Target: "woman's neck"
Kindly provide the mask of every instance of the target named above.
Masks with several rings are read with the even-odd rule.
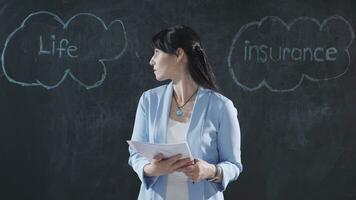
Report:
[[[183,104],[197,91],[198,87],[198,85],[194,82],[190,76],[184,76],[184,77],[178,80],[173,80],[173,89],[176,96],[176,98],[178,102],[178,104],[182,105]],[[194,97],[191,98],[194,99]]]

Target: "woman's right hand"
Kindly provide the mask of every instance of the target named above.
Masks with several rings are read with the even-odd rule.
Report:
[[[157,154],[153,159],[150,164],[145,165],[144,168],[144,172],[145,176],[159,176],[169,174],[173,172],[182,167],[184,167],[193,164],[194,161],[191,161],[190,158],[180,159],[182,155],[178,154],[173,156],[166,159],[163,159],[163,154]]]

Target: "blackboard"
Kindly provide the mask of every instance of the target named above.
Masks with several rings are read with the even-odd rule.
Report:
[[[127,163],[128,155],[126,140],[130,139],[138,100],[143,91],[166,83],[156,81],[151,67],[148,63],[153,51],[150,42],[151,36],[159,30],[175,24],[189,25],[199,33],[223,94],[232,100],[238,109],[242,140],[242,161],[245,169],[237,181],[230,184],[225,194],[225,199],[274,200],[328,200],[356,200],[356,65],[355,52],[356,2],[351,0],[340,1],[324,0],[273,0],[269,1],[253,0],[244,1],[188,0],[173,1],[133,0],[70,1],[0,0],[0,50],[1,54],[0,91],[0,200],[27,199],[45,200],[96,199],[136,199],[139,191],[139,179]]]

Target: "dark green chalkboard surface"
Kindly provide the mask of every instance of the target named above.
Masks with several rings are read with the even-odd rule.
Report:
[[[130,139],[138,100],[143,91],[167,83],[156,81],[151,67],[148,63],[153,51],[150,42],[151,36],[159,30],[175,24],[189,25],[199,33],[224,95],[233,101],[238,110],[241,127],[243,172],[237,181],[229,185],[224,194],[226,199],[267,200],[356,200],[356,47],[355,43],[356,15],[356,3],[352,0],[269,0],[181,0],[177,1],[159,0],[85,0],[38,1],[0,0],[0,200],[89,200],[136,199],[139,191],[139,179],[127,163],[128,155],[126,140]]]

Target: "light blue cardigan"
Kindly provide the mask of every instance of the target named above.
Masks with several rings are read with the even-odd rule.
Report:
[[[232,101],[222,95],[211,90],[199,87],[196,98],[191,117],[187,135],[187,141],[194,158],[202,159],[212,164],[218,164],[223,170],[223,181],[218,183],[203,181],[194,184],[190,181],[188,184],[190,200],[200,200],[204,199],[215,200],[219,200],[224,199],[222,192],[226,189],[229,182],[236,180],[242,171],[242,167],[240,155],[240,129],[237,117],[237,111],[233,105]],[[131,140],[162,144],[166,142],[166,132],[173,91],[173,86],[171,81],[170,83],[147,91],[143,93],[140,99],[136,114],[133,132]],[[133,168],[142,182],[138,199],[141,200],[159,200],[165,198],[167,180],[167,176],[151,177],[144,176],[143,167],[150,162],[137,153],[133,149],[129,148],[130,155],[129,159],[129,163]]]

